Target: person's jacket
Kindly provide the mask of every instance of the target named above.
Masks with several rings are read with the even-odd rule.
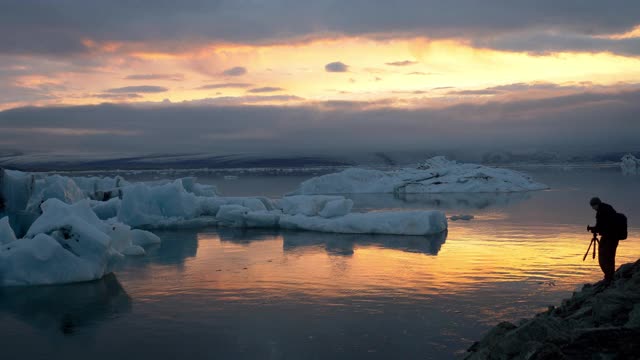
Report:
[[[605,203],[601,203],[598,208],[596,215],[596,224],[594,228],[594,232],[606,237],[611,236],[614,229],[614,219],[616,212],[612,206]]]

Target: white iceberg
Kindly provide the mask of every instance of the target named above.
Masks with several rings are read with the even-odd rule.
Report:
[[[365,193],[389,193],[402,194],[425,193],[490,193],[513,192],[541,190],[549,187],[534,181],[527,175],[516,171],[473,164],[466,164],[450,161],[443,157],[435,157],[414,168],[406,168],[398,170],[389,171],[355,168],[350,168],[338,173],[329,174],[313,178],[303,182],[293,194],[342,194]]]
[[[3,217],[0,221],[0,246],[4,244],[7,244],[16,240],[16,237],[14,232],[9,223],[9,218],[7,217]]]
[[[18,171],[0,169],[0,200],[2,200],[4,207],[6,211],[18,211],[26,209],[34,189],[35,185],[35,177],[31,174],[25,173]]]
[[[640,159],[636,158],[634,155],[629,153],[630,154],[627,154],[622,157],[620,165],[622,170],[624,174],[640,174]]]
[[[250,228],[290,229],[352,234],[425,235],[436,234],[447,230],[447,219],[441,211],[397,211],[352,213],[353,201],[342,196],[310,195],[287,196],[276,200],[263,197],[225,197],[217,195],[214,187],[197,184],[192,177],[161,183],[130,183],[118,178],[70,178],[57,175],[41,177],[24,173],[4,171],[1,195],[10,203],[10,211],[32,212],[35,220],[19,226],[28,228],[23,238],[17,240],[6,218],[0,221],[0,286],[53,284],[93,280],[98,279],[110,272],[114,262],[126,256],[145,255],[145,246],[161,242],[158,237],[139,228],[165,228],[211,226]]]
[[[447,230],[447,219],[441,211],[390,211],[387,212],[351,213],[344,216],[333,218],[312,217],[301,215],[283,215],[280,219],[279,226],[286,229],[318,231],[322,232],[341,233],[403,235],[429,235],[439,233]]]
[[[119,223],[110,223],[99,219],[91,209],[88,200],[81,200],[72,205],[55,198],[51,198],[42,203],[42,215],[36,219],[27,232],[25,237],[4,243],[0,248],[0,286],[44,285],[87,281],[99,279],[112,270],[112,265],[119,259],[126,255],[143,255],[146,251],[140,246],[158,242],[157,236],[141,230],[133,230],[127,225]],[[7,231],[3,220],[0,224],[0,232],[5,235]]]

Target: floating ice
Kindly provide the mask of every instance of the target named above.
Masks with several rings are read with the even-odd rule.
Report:
[[[343,233],[412,235],[427,235],[439,233],[447,229],[447,221],[445,215],[439,211],[394,211],[389,212],[352,213],[336,218],[309,217],[302,215],[285,215],[280,218],[280,226],[287,229],[308,230],[324,232]]]
[[[422,193],[509,192],[528,191],[546,189],[545,185],[535,182],[528,176],[516,171],[473,164],[464,164],[450,161],[443,157],[435,157],[414,168],[407,168],[391,171],[384,171],[368,169],[350,168],[338,173],[328,174],[310,179],[302,183],[294,194],[337,194],[360,193],[392,193],[401,194]]]
[[[4,201],[4,206],[7,211],[18,211],[26,209],[28,203],[32,195],[35,183],[35,177],[30,174],[18,171],[6,170],[2,170],[0,173],[0,196]]]
[[[3,217],[5,218],[0,219],[0,246],[6,244],[7,244],[16,240],[16,236],[9,223],[9,218],[7,217]]]
[[[157,236],[141,230],[133,230],[127,225],[119,223],[109,223],[99,219],[91,209],[88,200],[81,200],[73,204],[67,204],[57,198],[50,198],[41,205],[42,215],[35,220],[24,238],[5,243],[0,248],[0,286],[41,285],[86,281],[98,279],[109,273],[114,262],[126,255],[145,255],[145,250],[140,246],[159,242]],[[0,233],[7,233],[4,222],[0,222]]]
[[[629,153],[629,154],[624,155],[621,160],[621,164],[620,165],[623,172],[623,173],[628,174],[640,174],[640,159],[637,158],[633,155]]]
[[[167,228],[209,226],[306,230],[324,232],[354,234],[426,235],[441,233],[447,229],[447,219],[441,211],[396,211],[361,213],[351,213],[353,201],[342,196],[312,195],[288,196],[274,200],[263,197],[223,197],[216,194],[215,187],[197,184],[192,177],[161,183],[129,183],[120,178],[72,178],[56,175],[40,177],[30,174],[4,171],[2,193],[12,210],[34,215],[29,222],[18,226],[29,227],[24,238],[16,240],[7,219],[0,220],[0,285],[29,285],[65,283],[98,279],[110,272],[113,262],[125,256],[145,255],[144,246],[161,242],[157,236],[139,228]]]
[[[309,216],[334,217],[347,215],[353,206],[353,201],[340,196],[325,196],[319,195],[315,196],[300,195],[296,196],[289,196],[282,198],[279,202],[279,206],[284,214],[291,215],[295,215],[299,214]]]

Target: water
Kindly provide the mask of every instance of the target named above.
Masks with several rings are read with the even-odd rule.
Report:
[[[82,359],[142,358],[241,359],[447,359],[463,357],[466,348],[492,326],[503,320],[514,322],[560,302],[583,284],[603,277],[595,260],[581,261],[590,239],[585,227],[595,221],[587,200],[596,194],[629,217],[629,239],[620,243],[616,264],[635,261],[640,253],[640,202],[640,177],[622,176],[617,169],[525,169],[537,179],[551,186],[552,190],[525,194],[458,196],[410,196],[401,200],[388,196],[353,196],[358,210],[440,208],[449,215],[474,214],[474,220],[451,222],[447,236],[424,237],[345,235],[260,230],[208,229],[157,232],[164,240],[145,257],[128,259],[115,274],[96,282],[64,286],[6,289],[0,293],[0,346],[4,358],[39,359],[49,358]],[[303,177],[244,177],[234,180],[210,177],[202,182],[216,183],[226,195],[278,195],[293,189]]]

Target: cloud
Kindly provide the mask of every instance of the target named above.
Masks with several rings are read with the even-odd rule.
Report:
[[[537,82],[533,83],[517,83],[495,86],[482,89],[460,90],[454,90],[447,92],[447,95],[462,96],[491,95],[505,94],[518,92],[537,91],[586,91],[590,88],[592,89],[597,88],[590,84],[585,84],[588,86],[578,85],[561,85],[553,83],[543,82]],[[442,87],[436,89],[447,89],[453,87]]]
[[[157,93],[164,92],[168,91],[168,88],[159,86],[144,85],[140,86],[130,86],[115,88],[105,90],[106,93]]]
[[[341,62],[333,62],[325,65],[325,71],[330,72],[347,72],[349,67],[349,66]]]
[[[285,89],[278,87],[259,87],[261,88],[256,88],[248,90],[249,93],[258,93],[277,92],[282,91]]]
[[[213,105],[218,106],[222,105],[227,106],[237,106],[257,104],[289,103],[295,101],[303,101],[306,99],[293,95],[251,95],[247,96],[223,96],[219,97],[185,101],[181,103],[183,105],[192,106]]]
[[[530,31],[504,34],[490,38],[477,39],[472,42],[474,46],[501,50],[514,51],[521,51],[536,54],[545,54],[557,52],[608,52],[630,56],[636,56],[640,55],[640,37],[619,39],[596,36],[588,34],[564,33],[553,31]]]
[[[517,149],[534,147],[548,149],[573,149],[581,152],[637,149],[637,135],[640,131],[637,115],[640,111],[640,90],[617,90],[611,88],[600,91],[582,91],[539,99],[491,100],[480,103],[466,102],[431,108],[391,108],[382,101],[375,105],[365,102],[330,102],[311,105],[286,106],[234,105],[241,101],[250,101],[251,97],[210,99],[206,101],[171,104],[115,105],[21,108],[0,112],[0,143],[13,142],[16,151],[70,152],[79,151],[132,153],[165,152],[193,152],[202,151],[222,153],[248,152],[273,153],[310,153],[343,155],[358,152],[393,150],[440,151],[456,148],[474,155],[483,149]],[[47,141],[33,141],[43,135],[30,129],[65,129],[48,131]],[[74,128],[91,136],[67,136]],[[267,97],[254,97],[256,105]],[[116,132],[125,131],[127,136]],[[215,142],[208,141],[214,136]]]
[[[103,99],[120,100],[125,100],[138,99],[143,97],[139,94],[135,93],[104,93],[100,94],[95,94],[91,96],[94,97]]]
[[[241,67],[237,66],[237,67],[230,68],[223,71],[222,74],[226,76],[241,76],[246,74],[247,73],[247,69],[245,67]]]
[[[198,87],[197,89],[213,89],[232,88],[246,88],[252,86],[252,84],[246,83],[219,83],[215,84],[209,84]]]
[[[402,61],[390,62],[386,63],[386,65],[395,66],[408,66],[413,65],[419,63],[415,61],[404,60],[406,61]]]
[[[0,53],[62,55],[85,54],[94,51],[87,39],[99,43],[113,43],[124,42],[174,50],[205,43],[221,43],[270,44],[330,35],[365,36],[427,36],[431,38],[445,38],[486,40],[509,33],[520,33],[544,28],[559,33],[590,36],[625,32],[638,24],[640,17],[640,2],[625,0],[586,0],[559,5],[556,1],[548,0],[533,1],[467,0],[445,1],[427,0],[369,1],[365,0],[301,2],[273,1],[256,2],[187,0],[176,2],[163,1],[160,7],[152,0],[134,2],[119,0],[105,2],[83,1],[65,1],[45,2],[34,0],[4,2],[0,9]]]
[[[123,79],[130,80],[163,80],[180,81],[184,81],[184,75],[177,73],[175,74],[135,74],[127,76]]]
[[[461,96],[470,95],[494,95],[499,93],[500,92],[496,90],[486,89],[481,89],[479,90],[466,90],[450,91],[446,94],[451,95],[463,95]]]

